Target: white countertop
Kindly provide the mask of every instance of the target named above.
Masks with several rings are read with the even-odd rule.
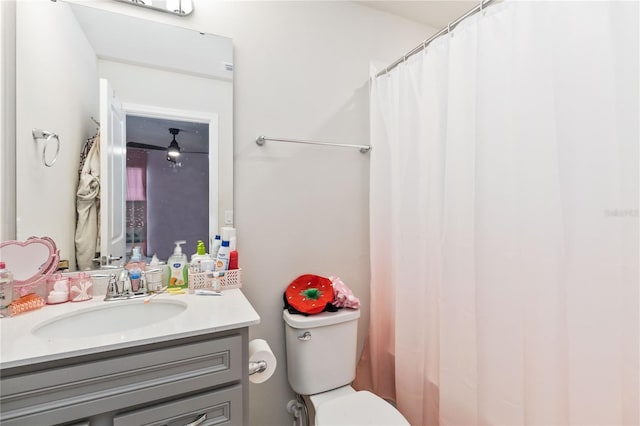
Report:
[[[0,319],[0,368],[10,368],[39,362],[43,362],[140,345],[246,327],[260,323],[260,318],[240,289],[226,289],[221,296],[202,296],[190,294],[177,295],[163,294],[154,297],[150,302],[166,300],[186,303],[186,309],[169,319],[147,324],[144,317],[144,306],[140,306],[141,312],[139,322],[115,333],[99,334],[88,337],[74,337],[70,332],[68,337],[54,338],[37,337],[31,331],[39,325],[61,315],[66,316],[82,310],[116,304],[143,304],[143,298],[126,301],[103,301],[103,296],[95,296],[91,301],[51,305],[13,317]],[[102,324],[93,324],[98,334]]]

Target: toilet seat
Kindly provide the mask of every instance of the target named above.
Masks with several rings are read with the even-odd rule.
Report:
[[[362,425],[393,426],[409,426],[407,420],[390,404],[381,398],[367,391],[360,391],[351,393],[323,402],[317,406],[315,420],[317,426],[358,426]]]

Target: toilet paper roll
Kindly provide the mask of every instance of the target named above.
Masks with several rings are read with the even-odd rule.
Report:
[[[249,380],[253,383],[262,383],[269,379],[272,376],[276,369],[277,363],[276,359],[271,349],[266,341],[262,339],[254,339],[249,342],[249,361],[252,362],[266,361],[266,369],[259,373],[255,373],[249,376]]]

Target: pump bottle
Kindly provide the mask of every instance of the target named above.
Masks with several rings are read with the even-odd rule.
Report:
[[[186,255],[182,253],[181,243],[185,245],[186,241],[175,241],[176,246],[174,249],[173,255],[169,257],[168,261],[169,271],[169,277],[168,288],[186,288],[188,281],[188,275],[186,266],[188,261]]]

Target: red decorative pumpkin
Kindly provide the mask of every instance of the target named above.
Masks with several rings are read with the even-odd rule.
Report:
[[[332,283],[328,278],[310,274],[306,274],[300,276],[290,283],[285,292],[285,296],[288,303],[294,308],[302,313],[311,314],[316,314],[322,312],[325,308],[326,304],[332,302],[334,298]]]

